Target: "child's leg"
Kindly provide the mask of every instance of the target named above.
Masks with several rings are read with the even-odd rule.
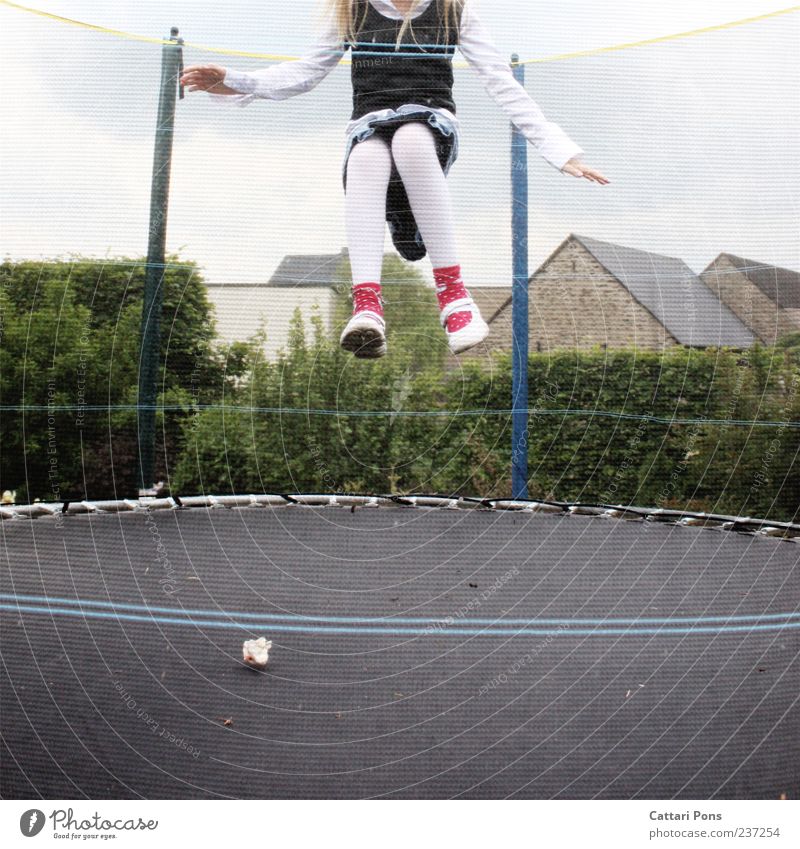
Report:
[[[348,159],[345,208],[346,227],[353,282],[353,316],[343,331],[340,344],[360,358],[382,357],[387,351],[380,286],[386,225],[386,199],[392,165],[391,151],[387,142],[380,138],[373,136],[353,146]]]
[[[414,121],[403,124],[395,132],[392,139],[392,155],[403,182],[413,213],[434,268],[454,266],[458,261],[453,209],[449,189],[437,154],[433,131],[425,122]]]
[[[396,129],[392,141],[392,155],[408,196],[411,208],[432,262],[442,320],[452,350],[457,353],[474,346],[488,335],[489,330],[463,283],[458,258],[452,202],[444,173],[437,154],[433,130],[426,123],[410,122]]]
[[[352,147],[347,163],[347,180],[345,204],[346,229],[353,280],[353,284],[380,283],[385,239],[386,217],[386,196],[391,173],[392,158],[389,146],[382,138],[372,136]]]

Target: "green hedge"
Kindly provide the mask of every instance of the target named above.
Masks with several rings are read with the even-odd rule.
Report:
[[[0,402],[5,408],[0,419],[0,489],[15,491],[17,501],[136,497],[137,492],[137,412],[110,409],[116,406],[137,404],[139,344],[145,264],[144,258],[117,257],[101,261],[77,256],[70,260],[6,262],[0,264]],[[195,264],[170,255],[163,279],[164,297],[159,402],[185,407],[218,400],[246,368],[249,346],[219,347],[216,342],[213,315],[204,283]],[[185,413],[158,415],[157,475],[166,479],[181,448],[179,441]],[[60,406],[73,406],[72,411],[58,411]]]
[[[780,423],[800,420],[800,369],[787,351],[755,349],[745,355],[729,351],[676,349],[660,354],[629,350],[538,354],[530,357],[530,421],[528,442],[531,497],[660,506],[755,515],[787,520],[797,517],[800,432]],[[238,403],[257,408],[282,408],[283,413],[202,413],[187,432],[187,452],[180,458],[173,483],[183,491],[429,492],[497,497],[510,496],[511,418],[507,411],[511,396],[510,362],[504,357],[488,370],[472,364],[456,375],[415,365],[414,353],[396,345],[392,355],[378,361],[359,362],[325,339],[320,326],[315,341],[305,344],[297,315],[296,333],[290,350],[274,364],[261,364],[242,388]],[[601,416],[606,411],[672,420],[701,420],[698,424],[666,424]],[[774,420],[779,427],[739,427],[709,423],[719,419]],[[390,414],[423,410],[440,411],[442,415],[421,417]],[[330,416],[286,412],[290,409],[331,411]],[[353,411],[390,412],[380,416],[352,415]],[[556,411],[584,411],[576,415]]]

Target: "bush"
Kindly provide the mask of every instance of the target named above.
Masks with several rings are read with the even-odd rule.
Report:
[[[779,350],[754,349],[745,356],[732,351],[680,349],[657,353],[629,350],[535,354],[530,358],[528,451],[530,496],[550,500],[629,504],[757,515],[788,520],[797,516],[799,431],[788,424],[800,420],[800,370]],[[196,447],[179,462],[175,484],[185,491],[301,491],[387,493],[427,492],[508,498],[511,491],[510,359],[506,357],[490,372],[470,362],[461,374],[445,374],[438,365],[421,367],[403,347],[379,361],[357,361],[324,336],[320,322],[313,342],[306,343],[298,313],[289,350],[275,363],[260,363],[240,389],[239,403],[248,406],[247,427],[209,411],[194,432]],[[741,427],[716,423],[721,419],[774,420],[778,427]],[[413,416],[395,414],[426,411],[437,415]]]
[[[0,270],[2,337],[0,341],[0,399],[4,407],[0,432],[0,477],[3,489],[17,490],[17,501],[94,499],[129,497],[137,495],[137,423],[135,409],[121,410],[113,408],[137,403],[139,345],[145,260],[117,258],[100,262],[78,256],[71,261],[1,263]],[[247,346],[216,347],[213,316],[203,281],[195,266],[171,256],[165,269],[159,403],[178,405],[182,410],[158,416],[157,475],[165,477],[179,450],[180,422],[195,403],[206,403],[218,398],[244,371]]]

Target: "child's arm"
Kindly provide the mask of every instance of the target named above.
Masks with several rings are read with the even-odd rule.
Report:
[[[326,77],[340,61],[345,49],[334,22],[329,18],[325,30],[312,47],[300,59],[284,61],[266,68],[253,71],[244,71],[212,65],[195,65],[185,68],[181,81],[190,90],[206,90],[214,102],[247,106],[256,99],[282,100],[310,91]]]
[[[502,57],[474,9],[473,4],[467,0],[463,12],[458,48],[481,79],[489,94],[506,113],[514,124],[547,162],[560,171],[578,177],[582,176],[599,183],[610,182],[598,172],[579,161],[584,151],[556,124],[547,120],[540,108],[515,78],[508,62]]]

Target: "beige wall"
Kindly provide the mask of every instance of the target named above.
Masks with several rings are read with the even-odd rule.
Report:
[[[779,338],[787,334],[800,331],[800,314],[795,321],[794,313],[800,313],[798,310],[783,310],[769,298],[740,271],[736,267],[728,258],[723,256],[719,258],[707,269],[700,276],[709,287],[758,337],[764,344],[773,344]]]
[[[290,321],[295,309],[299,306],[308,338],[312,338],[312,327],[310,321],[313,307],[317,306],[325,328],[330,330],[335,298],[335,294],[331,288],[272,287],[261,285],[244,286],[219,284],[207,286],[209,298],[215,308],[218,336],[226,342],[245,341],[259,330],[262,324],[266,323],[267,341],[264,349],[266,357],[273,359],[281,348],[287,345]]]

